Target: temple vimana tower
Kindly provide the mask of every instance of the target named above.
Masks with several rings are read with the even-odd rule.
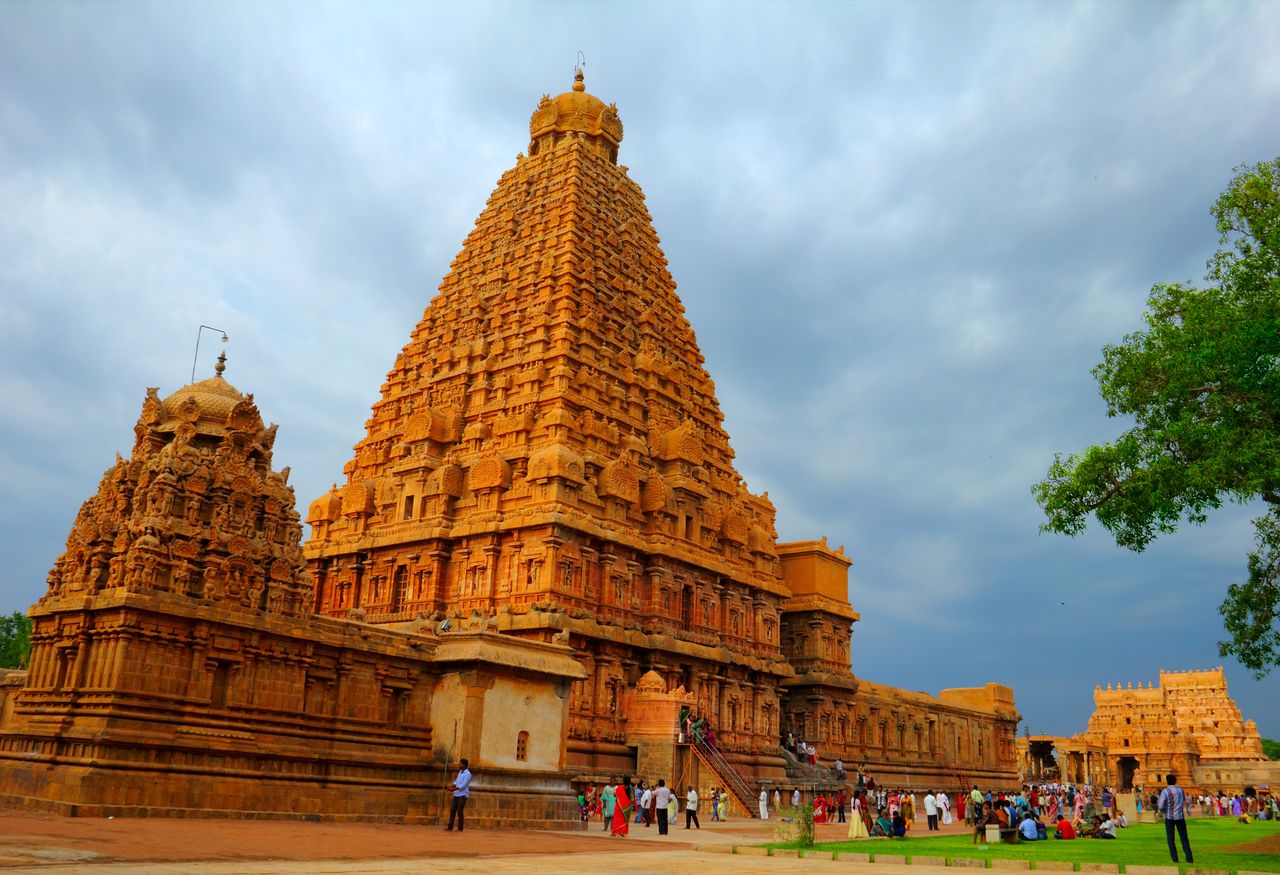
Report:
[[[778,743],[788,730],[814,742],[823,760],[862,764],[881,781],[912,786],[1011,785],[1017,780],[1013,691],[997,684],[926,695],[860,680],[850,667],[849,555],[824,539],[779,544],[769,495],[753,493],[738,474],[716,395],[639,188],[618,160],[624,131],[616,108],[587,93],[580,70],[569,92],[541,99],[531,117],[528,149],[503,176],[390,371],[340,482],[309,505],[305,545],[286,476],[269,468],[274,426],[265,429],[251,400],[218,377],[145,402],[132,461],[120,458],[80,517],[37,608],[32,671],[1,690],[0,767],[18,775],[25,801],[116,805],[86,751],[77,773],[22,771],[22,757],[55,760],[66,735],[116,739],[118,756],[151,782],[176,770],[235,774],[214,799],[134,788],[134,808],[236,809],[288,814],[290,782],[349,782],[306,794],[309,813],[357,815],[359,782],[376,789],[378,816],[395,816],[397,792],[413,796],[402,816],[431,816],[434,801],[406,790],[468,752],[479,775],[521,798],[529,824],[568,818],[569,783],[629,773],[652,779],[686,773],[717,786],[804,778]],[[685,705],[711,722],[723,757],[715,763],[678,743],[675,713]],[[157,696],[206,731],[161,731],[144,711]],[[262,793],[255,769],[279,792]]]

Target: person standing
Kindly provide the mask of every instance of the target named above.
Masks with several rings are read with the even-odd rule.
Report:
[[[688,789],[686,804],[686,830],[689,829],[691,824],[700,830],[700,824],[698,820],[697,810],[698,806],[698,795],[694,787],[691,784]]]
[[[762,787],[759,796],[759,815],[761,820],[765,821],[769,819],[769,812],[768,807],[769,795],[767,787]]]
[[[781,798],[779,789],[775,788],[773,792],[772,801],[775,813],[780,812],[781,808]]]
[[[940,813],[941,821],[941,825],[949,825],[954,821],[951,812],[951,806],[949,798],[944,789],[938,793],[936,799],[936,803]]]
[[[846,806],[848,803],[848,795],[845,788],[842,786],[836,798],[836,803],[839,823],[846,823]]]
[[[653,801],[656,807],[656,815],[659,835],[665,836],[669,834],[668,807],[674,794],[665,784],[665,779],[658,779],[657,788],[653,792]]]
[[[645,827],[651,826],[649,815],[650,806],[653,801],[653,796],[651,788],[645,786],[641,794],[640,801],[640,811]]]
[[[1173,863],[1179,863],[1174,837],[1175,829],[1180,839],[1186,862],[1194,862],[1189,842],[1185,817],[1186,801],[1185,791],[1176,786],[1177,776],[1169,773],[1166,778],[1167,786],[1158,796],[1157,811],[1164,817],[1167,842]]]
[[[450,788],[453,792],[448,823],[445,831],[453,831],[456,818],[458,832],[463,831],[465,820],[465,807],[469,797],[469,788],[472,778],[472,774],[469,769],[469,760],[463,757],[460,761],[460,769],[453,783]]]
[[[629,821],[634,805],[634,797],[629,775],[624,777],[622,783],[615,788],[615,800],[614,811],[611,824],[611,835],[625,837],[629,834]]]
[[[611,777],[610,783],[606,785],[601,795],[602,802],[603,826],[603,831],[608,832],[611,828],[614,810],[616,802],[616,781]]]
[[[938,815],[937,798],[931,789],[927,791],[924,800],[924,805],[927,822],[927,830],[936,832],[939,828],[938,823]]]
[[[797,786],[793,791],[791,801],[792,807],[797,808],[799,807],[801,800],[801,794]]]

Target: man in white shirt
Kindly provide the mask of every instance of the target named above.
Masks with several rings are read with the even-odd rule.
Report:
[[[801,798],[801,794],[798,788],[794,788],[793,790],[791,803],[793,808],[794,807],[798,808],[800,804]]]
[[[762,787],[759,798],[759,814],[761,820],[769,820],[768,804],[769,798],[768,788]]]
[[[944,791],[939,791],[936,798],[936,803],[940,814],[941,822],[944,826],[952,823],[950,799]]]
[[[937,798],[931,789],[927,791],[924,800],[924,805],[927,822],[927,829],[931,831],[935,831],[939,829],[938,822],[938,815]]]
[[[456,817],[458,831],[464,831],[465,807],[469,797],[469,788],[472,778],[468,759],[464,758],[460,760],[460,770],[450,788],[453,792],[447,831],[453,831]]]
[[[649,827],[651,825],[649,816],[650,806],[653,799],[652,789],[646,786],[640,798],[640,805],[645,827]]]
[[[700,824],[698,820],[697,810],[698,802],[698,795],[694,787],[691,784],[688,789],[686,805],[686,830],[689,829],[691,824],[700,830]]]
[[[668,835],[669,825],[669,814],[668,807],[674,794],[665,784],[664,779],[659,779],[657,787],[653,792],[652,797],[657,809],[658,835]]]

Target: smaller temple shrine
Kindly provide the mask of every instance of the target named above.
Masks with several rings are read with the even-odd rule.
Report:
[[[215,376],[160,398],[156,389],[147,389],[131,459],[118,457],[80,513],[48,580],[48,592],[30,612],[33,622],[31,666],[0,681],[0,799],[11,804],[75,815],[202,815],[426,821],[446,807],[451,764],[467,756],[477,773],[478,803],[469,814],[476,822],[566,827],[578,821],[564,766],[569,684],[586,676],[566,646],[499,635],[486,622],[462,619],[446,638],[432,621],[376,626],[312,615],[313,585],[303,563],[300,522],[286,470],[271,469],[276,426],[265,426],[252,398],[225,382],[221,357]]]
[[[1084,732],[1070,738],[1035,736],[1018,740],[1024,781],[1061,780],[1081,784],[1112,785],[1122,790],[1163,784],[1165,774],[1177,774],[1181,786],[1237,792],[1247,785],[1270,784],[1280,778],[1280,768],[1266,759],[1255,722],[1245,719],[1228,692],[1222,666],[1213,669],[1161,671],[1158,683],[1097,686],[1094,692],[1095,709]]]

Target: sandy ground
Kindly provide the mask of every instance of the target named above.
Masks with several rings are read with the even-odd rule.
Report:
[[[684,871],[693,866],[716,872],[727,859],[694,851],[696,845],[756,844],[774,840],[777,821],[704,822],[702,830],[684,830],[683,817],[667,837],[658,836],[656,827],[632,826],[628,839],[609,838],[596,823],[585,832],[550,832],[470,829],[461,834],[433,826],[200,819],[125,819],[69,818],[0,809],[0,869],[14,873],[117,875],[173,875],[187,872],[202,875],[293,875],[297,873],[383,875],[416,872],[555,873],[570,871]],[[733,857],[734,873],[789,872],[799,861]],[[846,824],[817,825],[818,841],[835,841],[847,835]],[[919,866],[903,870],[904,875],[926,875]],[[876,866],[876,875],[892,875],[890,866]],[[962,824],[946,832],[965,831]]]

